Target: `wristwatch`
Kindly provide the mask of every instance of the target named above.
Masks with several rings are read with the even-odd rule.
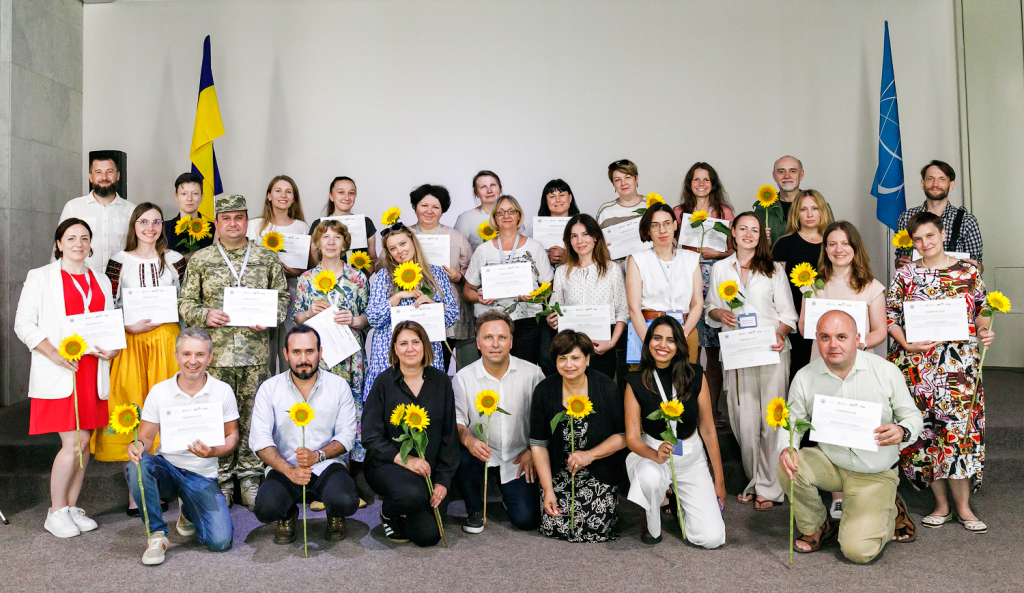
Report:
[[[904,427],[905,426],[900,426],[903,432],[903,437],[901,441],[901,443],[906,443],[909,441],[910,435],[911,434],[908,428]]]
[[[316,452],[318,455],[318,462],[324,462],[327,458],[326,453],[322,450],[317,450]]]

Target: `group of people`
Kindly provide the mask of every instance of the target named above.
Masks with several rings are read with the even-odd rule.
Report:
[[[303,499],[327,510],[326,540],[345,538],[345,518],[381,497],[380,521],[389,541],[437,544],[452,483],[466,502],[465,532],[480,533],[486,523],[486,474],[493,471],[511,525],[572,542],[615,540],[620,490],[647,513],[641,541],[660,543],[663,517],[676,517],[688,542],[710,549],[724,545],[726,491],[717,433],[727,420],[740,446],[747,484],[736,499],[764,512],[784,501],[784,489],[793,481],[799,552],[813,552],[836,533],[848,559],[867,563],[890,541],[913,541],[916,529],[897,494],[898,468],[915,488],[933,490],[936,506],[922,524],[937,528],[955,517],[972,533],[987,530],[969,506],[969,493],[981,483],[984,460],[984,399],[978,379],[979,343],[992,344],[977,220],[947,202],[956,177],[948,164],[934,160],[921,170],[925,203],[900,217],[917,253],[896,252],[897,270],[888,289],[876,279],[859,232],[850,222],[837,221],[821,192],[801,189],[803,163],[786,155],[772,167],[777,189],[737,214],[714,167],[701,161],[689,168],[676,207],[638,192],[639,169],[628,159],[610,163],[607,174],[617,196],[592,215],[581,212],[568,183],[556,178],[543,188],[538,216],[566,218],[561,245],[546,247],[533,237],[523,208],[492,171],[480,171],[471,182],[479,205],[461,214],[453,228],[439,223],[452,198],[443,186],[423,185],[410,192],[415,225],[391,215],[379,233],[370,218],[353,215],[357,184],[347,176],[331,181],[324,216],[307,225],[296,181],[281,174],[269,183],[261,217],[250,219],[244,196],[216,195],[212,222],[199,215],[203,179],[186,172],[174,182],[178,214],[169,221],[156,203],[131,204],[117,195],[117,163],[100,155],[90,161],[90,194],[67,202],[55,233],[53,262],[28,272],[14,329],[32,353],[30,434],[58,433],[62,441],[51,475],[51,504],[44,527],[57,537],[71,537],[98,527],[77,504],[91,450],[100,461],[127,461],[128,513],[137,516],[142,500],[151,534],[142,562],[161,564],[167,548],[166,501],[180,500],[176,530],[218,551],[231,547],[230,505],[241,501],[263,523],[277,522],[275,544],[295,541],[298,506]],[[789,401],[790,424],[811,417],[813,397],[822,395],[880,403],[883,412],[873,452],[809,441],[794,452],[769,423],[776,400]],[[173,286],[181,321],[157,323],[145,318],[126,325],[123,351],[92,347],[76,360],[63,347],[73,316],[121,307],[126,290]],[[971,338],[957,342],[908,342],[903,329],[904,303],[943,298],[967,299]],[[199,404],[222,408],[224,444],[191,443],[186,450],[166,450],[160,443],[161,417]],[[722,333],[753,327],[773,328],[779,363],[724,371],[720,354]],[[841,309],[827,312],[805,333],[804,295],[789,281],[790,273],[808,263],[824,284],[817,297],[867,303],[867,328]],[[236,287],[276,291],[277,326],[235,326],[224,309],[225,290]],[[529,264],[532,292],[517,297],[484,298],[484,269],[512,263]],[[306,322],[329,309],[334,322],[351,330],[361,348],[328,369],[320,334]],[[608,305],[610,340],[559,326],[560,312],[543,315],[554,302],[562,307]],[[681,244],[680,229],[702,215],[727,225],[725,251]],[[433,340],[415,321],[392,322],[394,308],[442,304],[445,340]],[[268,239],[272,233],[311,234],[305,268],[285,267]],[[622,223],[635,224],[643,248],[613,260],[605,232]],[[133,404],[142,409],[138,433],[104,431],[118,410]],[[448,262],[428,261],[419,237],[448,235]],[[304,402],[315,412],[300,428],[292,408]],[[663,405],[681,408],[673,421],[655,420]],[[421,271],[413,289],[401,276],[410,263]],[[869,352],[891,337],[887,360]],[[740,302],[719,287],[732,284],[742,296]],[[425,448],[410,453],[410,434]],[[833,493],[827,509],[818,489]]]

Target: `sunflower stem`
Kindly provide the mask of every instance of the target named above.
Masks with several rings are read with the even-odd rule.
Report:
[[[151,534],[150,529],[150,525],[145,497],[145,493],[142,474],[143,471],[140,463],[136,461],[139,485],[140,487],[141,503],[146,531],[148,541]],[[138,448],[138,429],[137,427],[133,429],[133,440],[137,450]]]
[[[575,504],[575,473],[571,473],[571,505],[570,530],[574,532],[575,526],[574,518]],[[575,452],[575,435],[573,418],[570,415],[570,434],[571,450],[574,455]]]
[[[82,448],[80,434],[80,423],[79,408],[77,398],[77,378],[76,373],[73,376],[73,397],[75,414],[77,445],[80,469],[84,469],[83,453]]]
[[[436,522],[438,526],[439,532],[443,539],[446,548],[448,548],[449,544],[444,530],[440,513],[438,508],[434,507],[434,511]],[[431,498],[433,495],[434,489],[431,478],[427,475],[426,479],[429,495]]]
[[[307,524],[307,519],[306,514],[307,510],[306,503],[306,486],[303,484],[302,491],[303,524],[304,546],[303,544],[304,557],[308,558],[308,547]],[[304,433],[304,425],[301,429],[302,433],[302,447],[305,448]]]
[[[982,343],[979,338],[980,346],[982,349],[978,371],[978,377],[973,394],[970,408],[968,410],[968,422],[969,422],[977,401],[978,392],[981,387],[982,375],[985,357],[989,348]],[[992,316],[989,327],[990,331],[994,325],[995,316]]]
[[[486,525],[487,511],[487,495],[488,469],[487,462],[484,462],[484,478],[483,501],[483,524]],[[489,447],[489,437],[491,416],[489,414],[487,423],[485,444]]]
[[[793,484],[794,480],[790,480],[789,491],[790,502],[789,517],[789,563],[792,567],[794,560],[794,515]],[[792,461],[795,461],[795,453],[793,450],[793,434],[794,430],[787,428],[789,431],[789,446]]]
[[[684,540],[686,539],[685,529],[681,509],[680,497],[678,491],[678,483],[676,478],[676,474],[674,466],[673,452],[669,456],[669,461],[672,478],[672,488],[675,493],[676,507],[676,515],[681,531],[681,535]],[[666,423],[670,431],[672,430],[670,422],[666,417]]]

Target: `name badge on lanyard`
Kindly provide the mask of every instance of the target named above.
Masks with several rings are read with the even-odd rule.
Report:
[[[749,313],[745,314],[741,314],[737,316],[738,325],[740,329],[756,328],[758,326],[756,313]]]

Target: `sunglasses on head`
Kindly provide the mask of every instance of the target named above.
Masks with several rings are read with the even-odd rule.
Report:
[[[398,221],[391,225],[382,229],[380,234],[382,239],[388,236],[390,233],[402,230],[407,228],[402,222]]]

